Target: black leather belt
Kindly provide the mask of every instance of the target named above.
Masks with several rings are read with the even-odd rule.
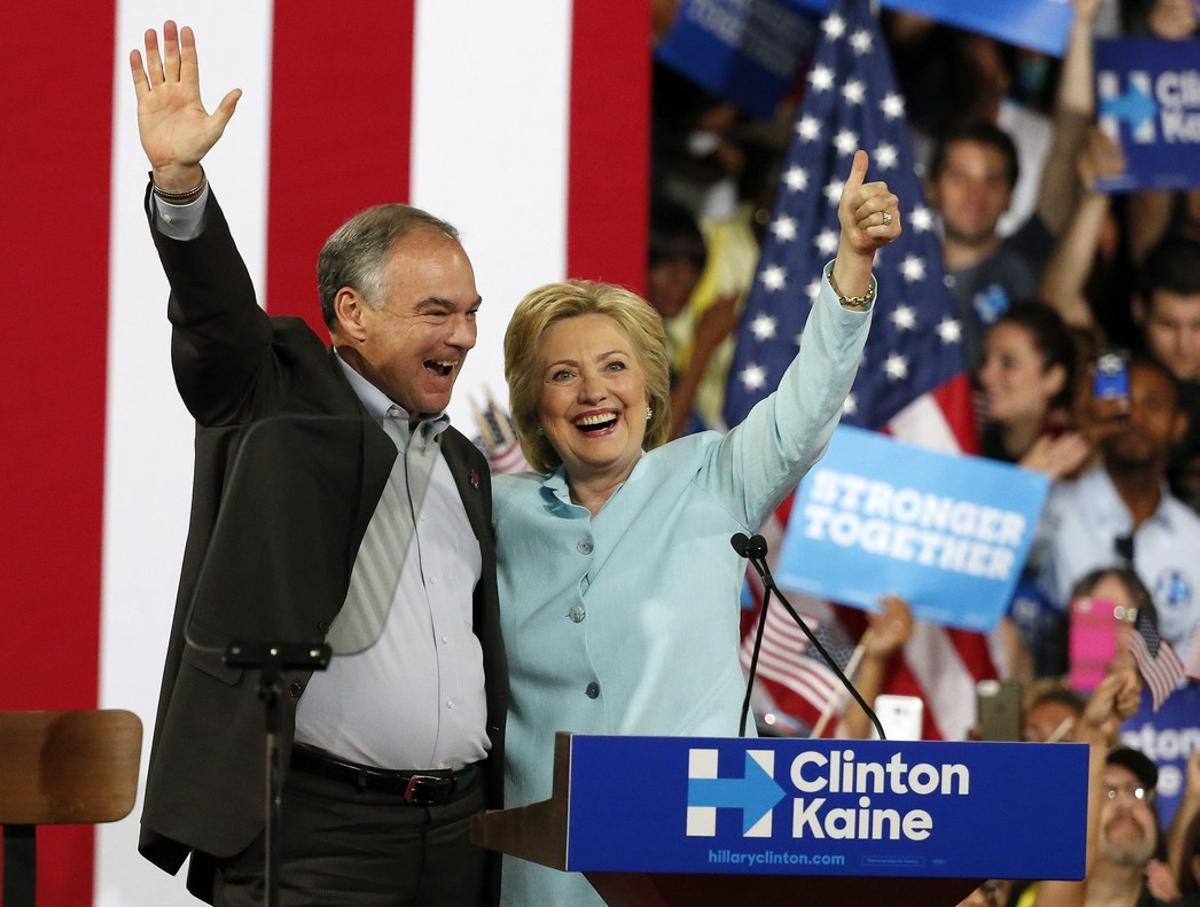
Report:
[[[302,744],[293,746],[289,768],[351,785],[360,790],[400,795],[406,803],[418,806],[439,805],[450,801],[468,791],[478,774],[478,765],[469,765],[461,770],[399,771],[379,769],[343,760]]]

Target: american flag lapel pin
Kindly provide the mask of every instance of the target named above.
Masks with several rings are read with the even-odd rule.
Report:
[[[473,489],[479,490],[480,485],[480,478],[478,473],[475,469],[471,469],[469,475],[469,482]]]

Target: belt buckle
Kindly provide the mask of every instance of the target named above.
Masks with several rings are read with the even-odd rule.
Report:
[[[446,779],[431,775],[418,775],[410,776],[403,796],[406,803],[421,806],[427,806],[433,804],[442,782]]]

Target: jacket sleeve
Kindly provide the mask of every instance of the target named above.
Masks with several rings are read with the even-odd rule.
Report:
[[[272,367],[270,321],[258,304],[250,276],[232,238],[221,208],[211,190],[205,207],[203,228],[197,237],[185,241],[169,238],[155,227],[149,186],[146,195],[146,210],[152,236],[171,289],[167,314],[172,327],[172,362],[178,390],[189,411],[201,425],[234,424],[247,418],[247,408],[264,372]]]
[[[840,305],[826,277],[822,277],[821,291],[807,319],[799,352],[784,374],[776,391],[759,402],[744,420],[720,440],[702,471],[700,479],[746,529],[756,531],[779,501],[790,492],[827,448],[862,358],[872,313],[849,310]]]

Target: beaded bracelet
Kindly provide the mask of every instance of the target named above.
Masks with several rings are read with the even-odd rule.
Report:
[[[171,192],[162,189],[152,183],[152,192],[160,199],[168,204],[179,205],[189,204],[199,198],[207,184],[206,176],[202,172],[201,181],[194,187],[182,192]]]

